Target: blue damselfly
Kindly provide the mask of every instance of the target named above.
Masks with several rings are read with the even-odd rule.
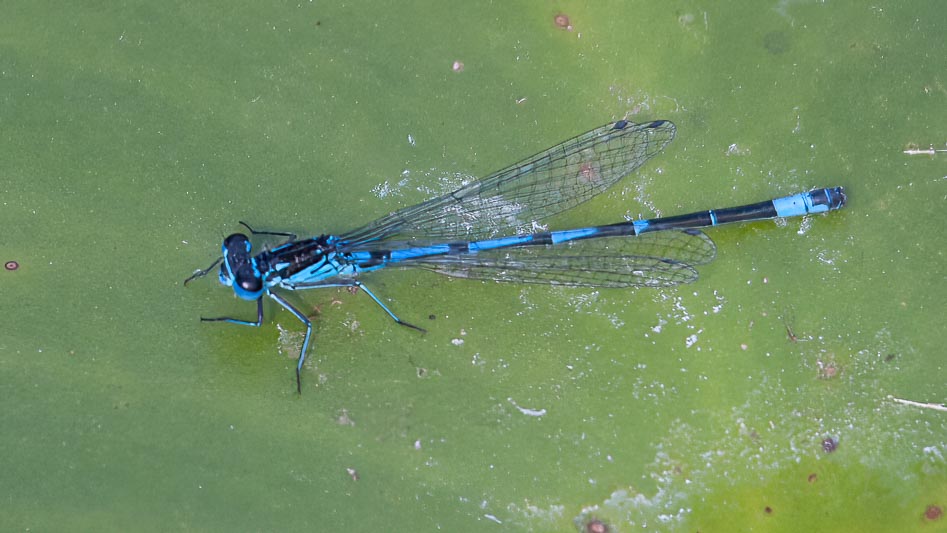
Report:
[[[206,269],[196,271],[185,283],[203,276],[220,263],[219,280],[241,298],[258,303],[256,321],[225,317],[200,319],[260,327],[263,321],[263,296],[272,298],[307,326],[296,369],[297,391],[301,391],[300,374],[312,336],[312,321],[273,289],[297,290],[334,287],[359,287],[398,324],[417,330],[425,330],[400,319],[357,278],[362,274],[390,266],[422,268],[449,276],[498,281],[589,287],[666,287],[697,280],[695,267],[715,259],[716,246],[699,228],[728,223],[797,216],[839,209],[847,202],[842,187],[823,188],[753,204],[674,216],[557,231],[536,231],[550,217],[597,196],[663,150],[676,134],[673,123],[661,120],[640,124],[621,120],[587,132],[449,193],[390,214],[342,235],[325,235],[299,240],[294,233],[256,231],[243,223],[251,235],[275,235],[287,239],[281,244],[252,256],[249,236],[239,232],[223,240],[222,256]]]

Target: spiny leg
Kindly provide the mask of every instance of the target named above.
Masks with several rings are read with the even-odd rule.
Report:
[[[293,284],[287,287],[291,290],[301,290],[321,288],[342,287],[353,287],[362,289],[377,304],[384,310],[386,314],[394,320],[398,324],[421,332],[426,334],[426,330],[422,328],[402,320],[389,309],[375,294],[359,281],[354,280],[338,283],[299,283]]]
[[[185,286],[191,281],[195,279],[203,277],[207,274],[223,260],[223,257],[219,257],[206,269],[202,270],[198,269],[195,273],[188,277],[183,283]]]
[[[289,239],[285,242],[292,242],[296,240],[297,236],[296,234],[288,232],[259,231],[254,229],[245,222],[243,221],[237,221],[249,230],[251,234],[256,235],[270,235],[287,237]]]
[[[361,283],[354,280],[350,282],[330,284],[321,283],[317,284],[296,284],[288,288],[292,290],[298,290],[318,288],[343,287],[355,287],[360,288],[376,302],[397,324],[425,333],[425,329],[402,320],[393,313],[377,296]],[[303,313],[294,307],[285,299],[273,292],[268,292],[269,296],[290,312],[305,325],[307,329],[303,344],[297,364],[296,372],[297,382],[297,390],[301,395],[301,370],[303,366],[311,339],[312,323]]]
[[[359,281],[355,280],[350,285],[361,289],[376,303],[398,324],[421,332],[426,334],[426,330],[422,328],[402,320],[391,311],[375,294]]]
[[[221,317],[209,318],[201,317],[201,322],[226,322],[241,325],[259,327],[262,325],[263,317],[263,304],[262,297],[257,299],[257,319],[255,322],[238,319],[227,317]]]
[[[303,344],[298,360],[296,369],[297,387],[297,392],[301,395],[301,369],[304,363],[311,338],[312,328],[312,323],[303,313],[294,307],[286,300],[271,291],[268,295],[282,306],[293,314],[297,318],[304,323],[307,329]]]

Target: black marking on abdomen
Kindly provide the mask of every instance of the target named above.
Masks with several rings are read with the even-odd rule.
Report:
[[[370,268],[386,264],[391,260],[391,251],[387,250],[383,250],[379,251],[370,251],[370,258],[356,264],[360,268]]]
[[[449,243],[448,245],[449,249],[448,254],[454,255],[455,254],[462,254],[469,253],[469,243],[465,242],[457,242],[455,243]]]

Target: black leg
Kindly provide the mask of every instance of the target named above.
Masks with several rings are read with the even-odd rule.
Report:
[[[191,281],[195,279],[203,277],[207,274],[224,259],[220,257],[213,262],[207,269],[202,270],[198,270],[184,281],[184,287]]]
[[[301,395],[301,369],[305,361],[312,334],[312,323],[303,313],[291,305],[287,300],[272,292],[268,294],[303,323],[307,327],[303,345],[301,349],[296,368],[297,392]]]
[[[226,322],[240,325],[244,325],[258,327],[262,326],[263,316],[263,302],[262,297],[257,299],[257,320],[254,322],[248,321],[227,317],[223,317],[209,318],[201,317],[201,322]]]
[[[249,226],[248,224],[243,221],[238,222],[249,230],[251,234],[256,235],[270,235],[287,237],[287,242],[292,242],[296,240],[297,234],[286,232],[259,231]]]

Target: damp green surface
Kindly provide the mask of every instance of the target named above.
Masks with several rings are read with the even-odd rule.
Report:
[[[937,1],[921,2],[409,2],[11,2],[4,5],[0,31],[0,259],[19,267],[0,271],[0,529],[7,531],[573,531],[599,519],[613,531],[936,531],[947,527],[947,411],[897,402],[946,403],[944,343],[947,153],[911,154],[904,150],[947,150],[947,11]],[[317,325],[299,396],[292,371],[303,334],[298,320],[269,302],[263,328],[199,323],[200,316],[254,317],[255,308],[209,277],[183,287],[185,277],[217,258],[223,236],[241,229],[237,222],[307,235],[343,231],[481,176],[581,132],[622,117],[633,121],[672,120],[678,137],[662,154],[607,193],[554,221],[558,228],[744,204],[824,186],[845,186],[847,209],[826,215],[711,229],[719,253],[696,283],[671,289],[593,290],[454,280],[419,271],[382,271],[362,278],[398,315],[427,329],[427,335],[396,326],[364,295],[333,289],[290,295]]]

